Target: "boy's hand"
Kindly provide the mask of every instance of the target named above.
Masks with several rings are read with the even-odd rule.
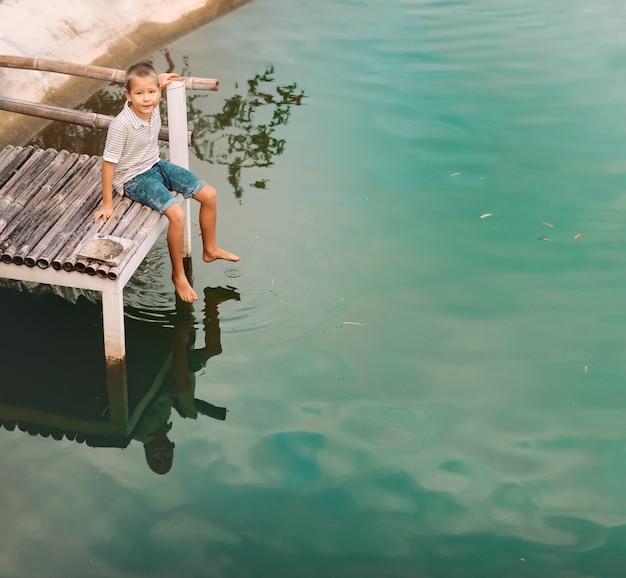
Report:
[[[101,217],[104,223],[109,219],[113,212],[113,208],[112,204],[103,204],[101,208],[96,211],[93,218],[93,222],[97,222]]]
[[[184,79],[175,73],[160,73],[159,76],[159,88],[162,89],[171,83],[171,81],[180,81]]]

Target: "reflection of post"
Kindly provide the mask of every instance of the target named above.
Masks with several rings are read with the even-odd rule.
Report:
[[[123,360],[115,363],[108,363],[106,369],[106,373],[108,400],[110,423],[115,429],[119,428],[118,433],[122,435],[129,435],[126,429],[129,422],[128,387],[126,362]]]
[[[172,81],[167,87],[167,108],[168,114],[169,136],[170,161],[189,170],[188,134],[187,129],[187,109],[185,81]],[[186,216],[186,220],[183,253],[183,257],[191,257],[190,199],[183,201],[183,206]]]

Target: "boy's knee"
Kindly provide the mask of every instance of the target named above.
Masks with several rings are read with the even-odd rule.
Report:
[[[183,210],[181,206],[177,203],[170,207],[164,212],[171,224],[184,224],[185,219],[185,215]]]
[[[217,196],[217,192],[215,188],[210,185],[205,184],[202,189],[198,192],[196,196],[196,200],[197,200],[204,204],[215,203]]]

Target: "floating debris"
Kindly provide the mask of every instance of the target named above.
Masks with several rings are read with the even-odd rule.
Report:
[[[350,321],[345,321],[340,324],[340,325],[336,326],[331,329],[321,332],[324,333],[328,333],[336,331],[340,329],[345,326],[365,326],[365,323]]]
[[[279,300],[283,303],[287,303],[273,290],[270,290],[269,293],[273,295]]]
[[[554,225],[546,221],[541,221],[541,223],[551,228],[554,228]]]
[[[576,240],[580,238],[582,234],[583,233],[579,232],[574,235],[573,239]]]
[[[460,175],[460,172],[457,172],[453,173],[449,176],[454,176],[452,177]]]
[[[585,375],[586,374],[588,373],[588,369],[589,369],[587,365],[585,365],[583,369]]]
[[[538,240],[546,241],[550,241],[552,240],[548,237],[544,236],[540,237],[539,236]]]
[[[492,213],[485,213],[480,216],[480,219],[484,219],[489,217],[492,216]]]

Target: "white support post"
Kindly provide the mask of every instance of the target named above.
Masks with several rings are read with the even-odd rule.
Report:
[[[169,139],[170,161],[189,170],[189,159],[187,127],[187,111],[186,90],[184,81],[172,81],[167,87],[167,103],[169,134]],[[183,251],[183,257],[191,257],[190,201],[188,199],[183,202],[183,207],[186,216],[185,225],[185,231]]]
[[[104,340],[104,349],[106,365],[106,378],[111,426],[119,428],[119,433],[125,433],[129,418],[127,370],[126,366],[125,331],[123,293],[123,287],[118,287],[113,291],[102,291],[103,328]]]
[[[123,297],[123,288],[118,288],[114,291],[102,291],[103,328],[104,338],[104,351],[107,364],[122,362],[126,358],[125,341],[124,308]]]

